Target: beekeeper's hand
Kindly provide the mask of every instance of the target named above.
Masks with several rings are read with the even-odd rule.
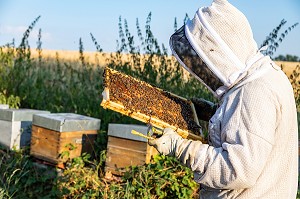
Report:
[[[148,142],[150,146],[154,146],[160,154],[170,156],[175,156],[177,145],[179,145],[184,139],[176,133],[173,129],[169,128],[165,128],[163,132],[163,135],[159,138],[158,138],[151,140],[149,138]]]
[[[198,118],[199,119],[205,121],[209,121],[209,120],[214,114],[218,106],[213,103],[202,98],[192,98],[191,101],[193,102]]]

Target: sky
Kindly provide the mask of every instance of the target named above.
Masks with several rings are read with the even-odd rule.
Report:
[[[42,48],[56,50],[79,50],[79,39],[81,37],[85,51],[97,51],[89,34],[92,33],[101,47],[106,52],[112,52],[116,51],[119,31],[118,27],[119,17],[127,20],[130,32],[136,37],[136,18],[138,19],[143,32],[148,14],[152,12],[151,29],[159,44],[163,44],[168,47],[168,52],[170,53],[168,42],[170,36],[174,31],[174,20],[177,19],[178,28],[182,25],[186,14],[192,18],[199,7],[211,5],[212,0],[206,0],[128,0],[124,1],[118,0],[111,0],[107,1],[101,0],[47,0],[0,0],[0,46],[15,40],[16,45],[20,44],[23,34],[32,21],[39,16],[41,17],[31,33],[29,40],[30,48],[36,48],[39,28],[42,30]],[[232,0],[230,2],[246,15],[253,30],[254,38],[260,47],[267,35],[284,19],[288,22],[282,29],[284,30],[296,23],[300,21],[300,0],[254,0],[250,1]],[[296,28],[291,31],[279,46],[274,56],[290,54],[300,57],[300,24]],[[137,37],[134,41],[138,41]]]

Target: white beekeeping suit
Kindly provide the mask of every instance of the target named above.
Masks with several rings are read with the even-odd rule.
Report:
[[[171,36],[170,43],[173,53],[180,63],[209,89],[220,101],[220,106],[209,121],[209,144],[205,144],[198,141],[183,139],[170,129],[166,129],[163,137],[153,140],[149,140],[149,144],[155,146],[161,154],[174,156],[193,170],[195,181],[201,184],[200,198],[264,198],[281,198],[296,198],[298,178],[298,137],[296,107],[292,88],[288,79],[276,64],[269,57],[261,55],[253,38],[251,28],[245,16],[225,0],[214,0],[211,6],[200,8],[196,13],[193,19],[188,22]]]

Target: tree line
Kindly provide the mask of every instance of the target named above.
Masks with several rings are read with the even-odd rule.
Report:
[[[296,62],[300,62],[300,58],[297,56],[288,54],[286,55],[280,55],[274,58],[275,61],[283,61]]]

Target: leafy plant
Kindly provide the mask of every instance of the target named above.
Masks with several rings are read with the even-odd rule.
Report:
[[[143,166],[138,166],[128,167],[126,172],[123,177],[119,177],[117,181],[104,179],[103,173],[99,173],[101,165],[99,164],[95,164],[81,157],[73,160],[70,166],[64,171],[62,176],[58,180],[59,197],[66,198],[145,198],[198,198],[197,191],[198,187],[197,183],[192,180],[192,172],[188,169],[180,164],[177,160],[163,156],[156,156],[153,161],[153,163]],[[81,164],[75,163],[79,161]],[[88,164],[92,166],[84,165]]]
[[[7,97],[6,95],[6,91],[2,91],[4,92],[0,92],[0,104],[5,104],[9,105],[10,108],[19,108],[20,104],[20,98],[17,96],[11,95]]]
[[[293,29],[299,24],[298,22],[287,28],[287,29],[280,33],[281,28],[288,22],[284,19],[282,19],[282,20],[276,28],[275,27],[271,33],[269,33],[269,34],[263,42],[261,46],[261,47],[266,46],[268,46],[267,50],[265,52],[266,55],[272,56],[276,50],[279,46],[279,45],[292,29]]]
[[[131,167],[128,172],[124,174],[123,181],[127,180],[126,181],[126,186],[131,188],[133,194],[129,197],[138,198],[151,198],[155,197],[162,198],[194,198],[198,197],[197,193],[198,185],[193,179],[192,172],[188,169],[180,164],[176,159],[163,156],[154,156],[154,163],[146,165],[145,167]]]
[[[54,178],[56,170],[51,168],[39,167],[31,160],[28,149],[24,149],[17,151],[9,151],[3,148],[0,148],[0,152],[1,156],[0,161],[0,171],[1,175],[0,180],[0,198],[12,198],[16,199],[27,198],[33,198],[37,196],[43,197],[50,193],[54,184]]]

